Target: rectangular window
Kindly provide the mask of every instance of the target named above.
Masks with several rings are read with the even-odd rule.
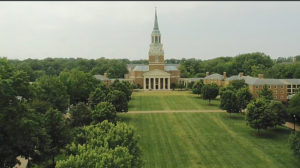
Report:
[[[284,88],[284,85],[281,85],[281,88]]]
[[[277,87],[277,85],[274,85],[275,90]]]
[[[277,99],[277,96],[274,96],[274,99]]]
[[[277,94],[277,90],[274,90],[274,94]]]
[[[279,92],[282,94],[285,92],[282,90]]]
[[[284,96],[280,96],[280,99],[284,99]]]
[[[259,88],[257,85],[256,88]]]
[[[269,90],[271,87],[271,85],[268,85]]]

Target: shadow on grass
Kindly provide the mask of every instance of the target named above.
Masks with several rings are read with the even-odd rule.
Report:
[[[245,116],[240,113],[233,113],[230,115],[229,113],[225,113],[227,114],[222,116],[224,118],[222,119],[229,120],[244,121],[245,120]]]
[[[267,130],[260,130],[260,135],[258,135],[257,131],[251,131],[253,136],[258,137],[256,138],[271,139],[276,140],[284,138],[286,139],[286,137],[290,135],[292,131],[289,129],[285,127],[281,126],[278,126],[280,127],[265,129]]]

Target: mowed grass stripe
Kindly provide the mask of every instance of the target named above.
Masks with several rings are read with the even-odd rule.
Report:
[[[170,91],[166,92],[161,92],[163,93],[155,92],[153,93],[148,91],[149,95],[145,94],[145,92],[135,92],[132,97],[131,101],[129,103],[129,111],[145,111],[166,110],[215,110],[220,109],[219,106],[219,100],[212,100],[210,104],[205,100],[203,100],[196,95],[191,94],[186,92]]]
[[[234,115],[233,119],[229,119],[226,113],[161,113],[159,114],[121,114],[120,117],[130,124],[134,125],[141,136],[140,144],[143,149],[143,157],[146,161],[144,167],[149,168],[172,167],[176,168],[185,167],[230,168],[237,167],[250,168],[254,167],[261,168],[267,167],[278,168],[285,167],[292,168],[296,168],[300,163],[293,155],[287,144],[287,139],[290,131],[284,128],[279,128],[283,134],[272,133],[272,139],[268,137],[257,137],[252,135],[255,131],[245,125],[244,116]]]

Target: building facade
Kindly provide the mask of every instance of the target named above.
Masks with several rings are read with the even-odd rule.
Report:
[[[148,54],[148,59],[149,63],[148,65],[140,64],[131,64],[127,67],[129,73],[124,76],[124,78],[132,82],[132,83],[141,87],[145,90],[169,90],[172,83],[177,83],[180,77],[180,72],[177,67],[180,65],[174,64],[165,64],[164,58],[164,54],[163,45],[161,42],[161,34],[158,26],[157,13],[155,9],[155,17],[154,26],[153,30],[151,34],[151,41],[150,48]]]

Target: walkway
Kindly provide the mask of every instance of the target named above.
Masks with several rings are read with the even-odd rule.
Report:
[[[286,121],[285,126],[289,128],[294,129],[294,124],[289,122],[287,122]],[[300,130],[300,126],[296,125],[295,129],[296,127],[296,131],[299,131]]]

